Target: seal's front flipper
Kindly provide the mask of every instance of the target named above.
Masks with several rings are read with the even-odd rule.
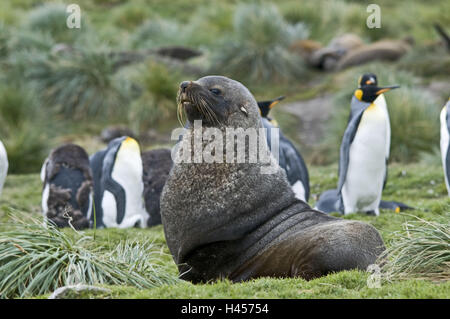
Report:
[[[407,210],[416,209],[413,207],[411,207],[403,203],[395,201],[387,201],[381,200],[379,206],[379,208],[384,209],[388,209],[393,210],[397,213]]]

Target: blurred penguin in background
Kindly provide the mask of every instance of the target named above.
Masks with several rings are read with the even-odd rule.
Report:
[[[54,149],[44,163],[41,170],[41,180],[43,181],[42,208],[44,217],[60,227],[72,226],[78,230],[90,227],[89,219],[92,211],[93,191],[93,180],[88,156],[84,149],[77,145],[73,144],[67,144]]]
[[[301,155],[290,140],[284,136],[280,129],[279,134],[279,166],[285,170],[289,182],[297,198],[306,202],[309,200],[310,191],[309,182],[309,174],[305,163]],[[259,107],[262,120],[263,127],[266,128],[267,142],[270,149],[271,149],[271,129],[279,127],[276,121],[270,118],[269,115],[270,110],[284,98],[284,95],[273,100],[257,102]]]
[[[104,150],[98,152],[91,156],[90,161],[94,179],[94,192],[95,214],[93,214],[91,219],[97,228],[110,227],[124,228],[131,227],[146,227],[149,216],[145,209],[143,195],[144,190],[143,177],[143,167],[140,148],[138,142],[134,139],[128,136],[124,136],[112,140]]]
[[[440,145],[442,161],[444,172],[445,181],[446,187],[450,197],[450,187],[449,183],[450,177],[450,146],[449,142],[450,130],[450,118],[449,114],[450,108],[450,97],[446,104],[443,108],[440,114]]]
[[[0,140],[0,197],[2,192],[5,180],[7,175],[8,169],[8,162],[7,153],[5,148],[2,142]]]

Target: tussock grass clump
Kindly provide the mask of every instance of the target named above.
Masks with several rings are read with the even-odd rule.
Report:
[[[403,58],[399,62],[399,68],[410,71],[419,76],[428,77],[439,77],[437,76],[446,77],[450,72],[450,57],[444,47],[426,48],[417,48],[409,53]]]
[[[188,32],[190,46],[201,47],[203,51],[206,48],[211,51],[215,51],[217,41],[223,34],[231,32],[233,28],[233,6],[225,2],[218,2],[211,6],[206,6],[200,7],[190,19],[187,25],[183,26]]]
[[[391,160],[399,162],[413,162],[418,160],[422,153],[432,153],[434,148],[439,142],[439,113],[441,105],[433,104],[433,96],[416,88],[406,88],[400,91],[392,93],[392,97],[386,97],[390,114],[391,128]]]
[[[37,31],[23,30],[12,29],[10,32],[11,34],[10,39],[7,44],[7,48],[9,53],[14,52],[15,54],[25,52],[33,53],[48,52],[52,49],[55,44],[54,39],[47,33]]]
[[[72,51],[52,54],[39,58],[30,56],[28,62],[22,62],[28,66],[27,78],[40,93],[45,103],[51,106],[58,112],[68,117],[83,118],[99,115],[113,115],[120,111],[127,103],[129,87],[114,76],[116,71],[115,60],[104,49],[96,50],[85,48]]]
[[[161,121],[176,117],[176,113],[177,107],[175,102],[178,88],[182,78],[181,74],[174,70],[162,64],[151,61],[146,63],[139,68],[139,73],[135,76],[134,83],[140,88],[141,92],[140,96],[131,103],[128,118],[133,130],[137,132],[141,132],[152,127],[155,124]]]
[[[328,1],[318,0],[313,2],[306,0],[296,0],[292,1],[287,1],[280,4],[280,9],[288,22],[293,23],[303,22],[309,26],[311,33],[311,39],[317,40],[323,42],[324,44],[329,41],[338,34],[349,31],[346,27],[350,25],[350,31],[358,30],[359,28],[346,21],[350,15],[350,20],[352,20],[351,14],[353,14],[356,8],[361,8],[358,4],[351,3],[344,1]],[[365,11],[359,10],[364,14]]]
[[[212,58],[213,72],[224,73],[234,78],[260,82],[283,80],[295,78],[303,74],[304,68],[303,62],[300,57],[292,53],[288,49],[290,44],[296,40],[305,39],[309,32],[303,23],[291,24],[286,22],[275,6],[268,4],[242,4],[237,6],[234,16],[232,35],[224,36],[222,42],[218,44]]]
[[[404,230],[395,232],[389,247],[380,259],[385,262],[382,268],[385,279],[390,280],[413,279],[429,279],[435,281],[450,280],[450,214],[447,213],[441,223],[436,221],[428,221],[414,216],[416,220],[404,222]]]
[[[135,31],[131,38],[131,44],[133,48],[143,49],[154,48],[173,45],[181,45],[187,42],[185,29],[181,27],[177,21],[160,18],[155,18],[146,21],[139,27]]]
[[[9,38],[10,36],[9,31],[1,21],[0,19],[0,60],[8,55],[8,44]]]
[[[157,263],[159,251],[149,242],[143,243],[126,241],[120,243],[113,251],[104,251],[94,245],[93,238],[76,232],[63,231],[51,224],[45,225],[39,220],[30,218],[24,219],[16,219],[13,224],[4,224],[0,226],[6,229],[0,233],[0,296],[4,298],[23,297],[46,294],[61,286],[81,284],[94,285],[126,285],[141,288],[151,288],[165,284],[175,283],[177,279],[163,270]]]
[[[0,137],[5,145],[8,154],[9,166],[9,173],[28,173],[38,171],[41,165],[43,160],[48,153],[50,147],[48,131],[54,127],[49,120],[48,114],[40,113],[39,107],[35,97],[28,87],[19,87],[11,85],[3,86],[0,85]]]
[[[49,3],[37,7],[31,11],[26,20],[26,26],[29,30],[38,31],[50,34],[53,39],[57,42],[72,43],[78,39],[83,33],[86,27],[86,21],[83,14],[81,14],[81,28],[79,29],[75,28],[71,29],[67,27],[66,23],[67,17],[71,14],[66,11],[66,6],[62,4]]]
[[[118,7],[113,8],[109,11],[112,11],[112,20],[114,24],[118,27],[128,29],[130,30],[138,26],[150,16],[152,15],[152,9],[145,1],[139,0],[133,0],[135,1],[128,2]]]

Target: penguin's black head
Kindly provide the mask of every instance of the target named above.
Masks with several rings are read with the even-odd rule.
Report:
[[[359,78],[358,83],[358,88],[360,88],[364,86],[369,85],[377,86],[378,83],[376,74],[371,73],[365,73]]]
[[[381,94],[383,93],[400,87],[399,85],[388,86],[384,87],[379,87],[376,85],[363,85],[354,92],[354,96],[360,101],[371,103]]]
[[[275,106],[277,103],[285,98],[284,96],[281,96],[277,98],[272,100],[266,101],[261,101],[257,102],[260,112],[261,116],[265,118],[267,118],[268,115],[273,106]]]

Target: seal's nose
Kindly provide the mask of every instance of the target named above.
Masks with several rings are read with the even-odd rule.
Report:
[[[180,84],[180,88],[183,93],[187,90],[186,89],[192,85],[192,81],[184,81]]]

